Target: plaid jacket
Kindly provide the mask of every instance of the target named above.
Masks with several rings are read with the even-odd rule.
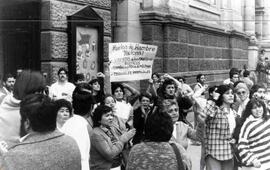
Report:
[[[205,108],[203,112],[207,116],[206,121],[206,125],[205,146],[205,150],[206,156],[209,154],[215,158],[215,159],[223,161],[224,160],[228,160],[233,158],[233,153],[231,144],[228,142],[232,139],[232,135],[230,132],[228,119],[226,115],[228,114],[228,111],[224,108],[216,106],[214,101],[207,101],[206,107]]]

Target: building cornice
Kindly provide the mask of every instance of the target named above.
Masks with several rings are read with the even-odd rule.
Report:
[[[219,34],[229,36],[235,36],[244,38],[248,39],[249,38],[247,34],[245,32],[241,32],[236,30],[226,30],[223,28],[217,26],[213,26],[201,23],[198,22],[183,15],[177,15],[171,14],[155,11],[142,11],[139,15],[140,21],[143,25],[152,24],[150,25],[157,24],[165,24],[174,25],[178,27],[185,27],[196,31],[214,32],[212,33]]]

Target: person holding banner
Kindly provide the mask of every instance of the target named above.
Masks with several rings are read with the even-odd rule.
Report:
[[[141,93],[134,88],[125,83],[119,84],[121,83],[112,83],[112,93],[116,100],[115,109],[115,115],[116,115],[121,118],[124,119],[128,126],[132,127],[133,125],[133,108],[132,106],[135,102],[140,94]],[[125,93],[125,89],[126,89],[132,93],[132,96],[127,97]]]

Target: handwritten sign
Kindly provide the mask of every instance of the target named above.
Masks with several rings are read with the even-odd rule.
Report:
[[[157,51],[157,47],[158,46],[135,43],[131,43],[128,42],[124,43],[110,43],[109,45],[109,49],[110,71],[110,82],[130,81],[147,79],[151,79],[153,61]]]

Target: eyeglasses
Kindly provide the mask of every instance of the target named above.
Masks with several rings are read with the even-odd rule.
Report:
[[[237,94],[239,95],[243,94],[241,95],[246,94],[246,91],[238,91]]]

